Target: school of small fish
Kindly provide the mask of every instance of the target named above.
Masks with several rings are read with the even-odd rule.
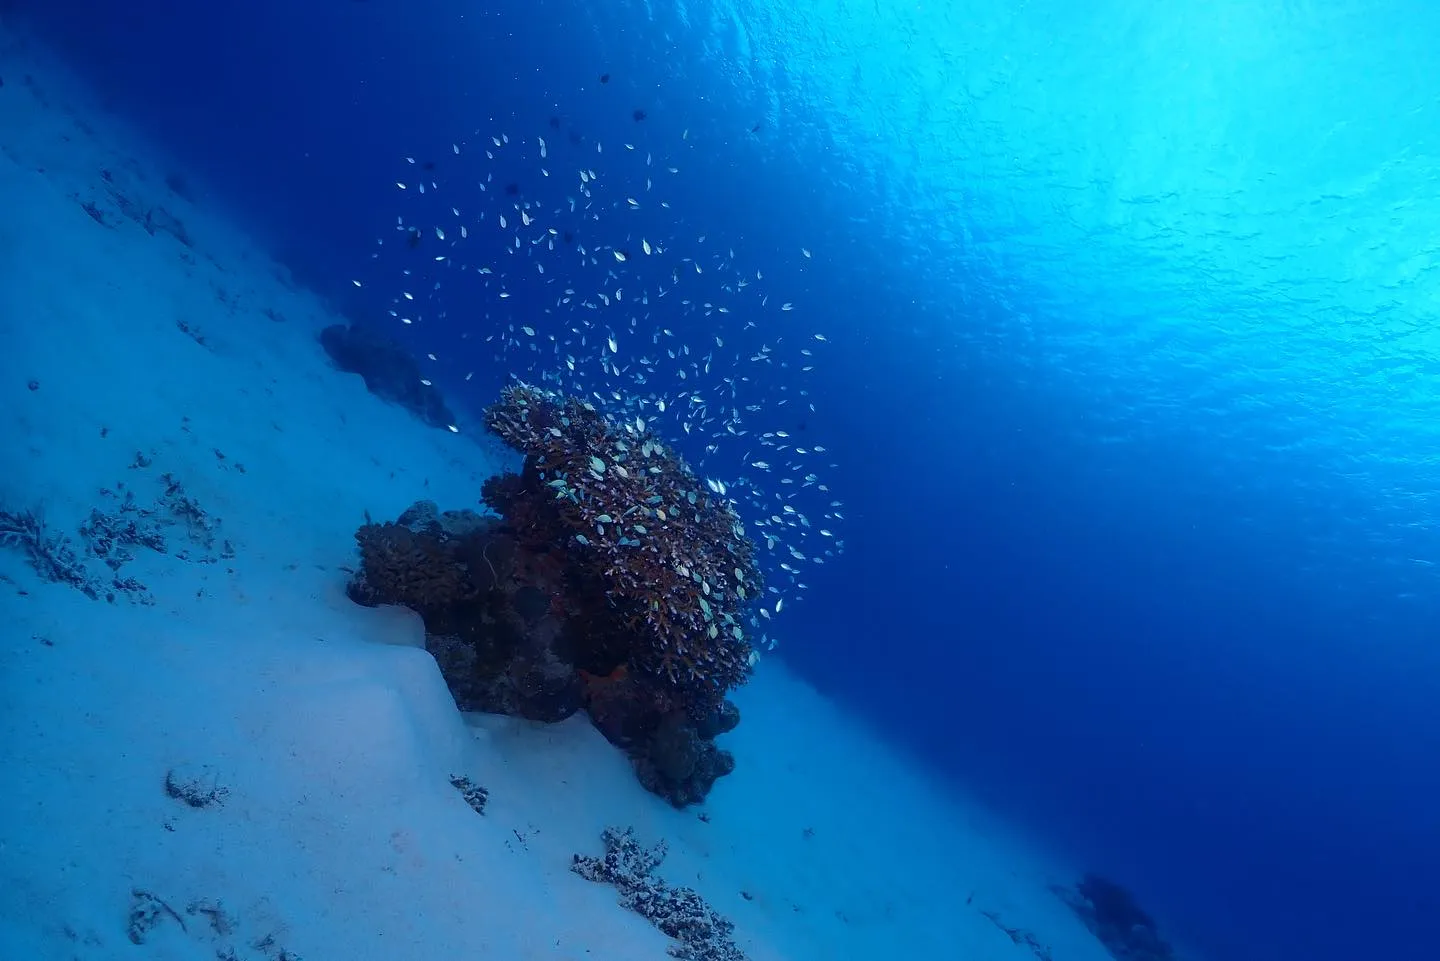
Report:
[[[732,467],[737,477],[706,477],[707,490],[732,502],[759,547],[769,595],[755,610],[764,648],[776,643],[766,623],[807,590],[806,569],[839,557],[845,544],[833,531],[843,521],[842,504],[819,477],[828,467],[826,446],[796,441],[815,405],[806,384],[828,336],[801,326],[793,302],[772,303],[764,270],[741,267],[732,248],[711,244],[675,214],[667,184],[680,185],[681,163],[631,143],[609,145],[572,139],[560,143],[476,131],[473,141],[453,144],[443,167],[406,156],[394,236],[379,238],[381,248],[398,246],[409,253],[389,310],[403,325],[445,319],[448,331],[458,310],[465,312],[468,344],[455,350],[473,362],[475,340],[493,345],[497,362],[508,375],[590,398],[618,420],[666,438],[688,457],[698,476]],[[687,131],[672,149],[678,155],[696,148]],[[815,257],[810,248],[800,248],[804,262]]]

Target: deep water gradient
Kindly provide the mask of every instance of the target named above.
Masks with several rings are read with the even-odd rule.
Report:
[[[767,271],[832,343],[815,389],[820,411],[793,426],[836,454],[832,485],[849,506],[845,561],[808,575],[813,591],[785,619],[783,656],[969,790],[979,791],[1080,861],[1128,882],[1179,935],[1230,959],[1427,957],[1440,887],[1440,737],[1436,507],[1440,429],[1436,179],[1440,169],[1440,10],[1418,2],[1038,2],[580,3],[528,0],[483,8],[434,1],[346,0],[105,3],[56,0],[18,6],[172,151],[210,203],[243,212],[306,281],[340,300],[393,215],[396,162],[484,128],[543,135],[553,118],[592,141],[695,139],[682,215],[701,233]],[[459,310],[439,336],[458,371],[467,359]],[[480,404],[508,372],[483,369],[467,402]]]

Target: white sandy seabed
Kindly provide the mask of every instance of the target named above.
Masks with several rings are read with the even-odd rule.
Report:
[[[0,211],[0,511],[41,507],[52,530],[73,535],[94,509],[115,510],[129,491],[144,508],[171,494],[205,514],[171,527],[168,553],[139,550],[121,573],[144,585],[150,604],[124,593],[112,603],[39,578],[20,549],[0,549],[0,959],[440,959],[661,961],[672,941],[618,902],[615,889],[571,872],[573,854],[602,854],[601,829],[631,826],[646,845],[665,838],[671,853],[656,873],[698,892],[736,925],[734,938],[752,960],[1100,961],[1108,956],[1046,887],[1075,877],[977,805],[950,796],[772,658],[738,697],[745,722],[724,740],[740,761],[700,812],[675,810],[639,787],[627,763],[581,716],[552,726],[457,711],[408,611],[359,609],[342,592],[363,512],[386,519],[422,497],[447,507],[473,505],[492,464],[468,438],[422,427],[328,366],[313,334],[335,318],[234,227],[166,190],[163,162],[37,45],[0,33]],[[224,800],[196,809],[167,794],[167,775],[213,788]],[[137,890],[163,904],[139,945],[129,937]],[[490,791],[484,815],[473,812],[449,779],[463,774]],[[183,224],[192,247],[142,214],[161,206]]]

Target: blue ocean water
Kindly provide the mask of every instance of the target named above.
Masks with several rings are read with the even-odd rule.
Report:
[[[846,545],[823,565],[798,561],[773,628],[782,658],[966,791],[976,791],[1077,859],[1128,885],[1183,938],[1228,958],[1424,956],[1440,890],[1437,580],[1434,202],[1440,93],[1431,45],[1437,14],[1420,3],[898,3],[461,3],[340,0],[108,4],[61,0],[17,7],[173,154],[191,192],[245,219],[305,282],[434,360],[434,380],[468,423],[508,377],[556,365],[514,331],[555,304],[541,273],[506,289],[433,260],[438,237],[410,244],[395,222],[439,224],[456,196],[496,217],[522,203],[559,204],[585,164],[631,186],[673,164],[662,209],[637,196],[629,242],[660,236],[684,266],[747,279],[795,309],[779,319],[654,306],[655,318],[703,355],[718,336],[716,374],[747,378],[753,426],[811,450],[826,493],[807,487],[795,501]],[[709,456],[698,437],[686,451],[716,477],[764,479],[757,448],[733,439]],[[616,284],[654,285],[668,270],[634,251],[610,267]],[[472,243],[470,261],[511,257],[512,230]],[[415,325],[390,315],[399,289],[417,293]],[[622,350],[652,349],[648,331],[618,330]],[[581,206],[568,245],[594,236]],[[500,129],[525,151],[486,143]]]

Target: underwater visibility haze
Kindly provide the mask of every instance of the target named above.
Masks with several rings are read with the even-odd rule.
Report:
[[[1149,912],[1174,949],[1096,933],[1122,961],[1176,957],[1329,961],[1429,956],[1440,905],[1440,535],[1440,271],[1440,53],[1440,10],[1419,2],[870,0],[655,2],[317,0],[122,4],[56,0],[4,6],[170,156],[174,191],[238,221],[363,337],[405,355],[409,381],[390,392],[430,429],[520,460],[487,432],[487,408],[516,380],[587,400],[613,415],[621,452],[662,437],[693,469],[701,506],[731,504],[755,546],[764,589],[728,595],[763,671],[781,662],[950,790],[982,802],[1089,878],[1090,923],[1109,878]],[[619,458],[576,470],[613,492]],[[544,414],[528,451],[561,434],[559,413]],[[731,631],[719,600],[693,626]],[[601,526],[638,507],[617,495]],[[706,544],[726,543],[728,521],[714,521]],[[542,473],[563,500],[577,482]],[[2,97],[22,81],[1,65]]]

